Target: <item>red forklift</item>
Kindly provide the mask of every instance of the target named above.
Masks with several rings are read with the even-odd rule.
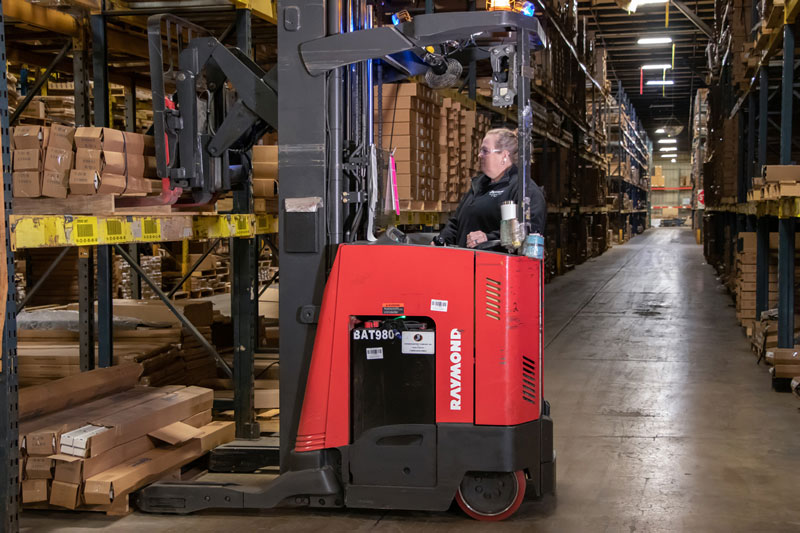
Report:
[[[155,133],[159,175],[187,203],[204,203],[223,191],[247,188],[250,173],[247,149],[269,129],[280,127],[279,164],[280,188],[280,475],[260,485],[205,482],[160,482],[141,490],[136,503],[145,512],[186,513],[212,508],[271,508],[279,505],[444,511],[455,501],[471,518],[501,521],[516,512],[525,497],[538,497],[555,490],[555,463],[550,409],[542,394],[542,326],[543,260],[528,234],[530,215],[524,192],[531,160],[530,55],[547,44],[538,18],[531,12],[494,11],[432,14],[401,18],[395,25],[373,27],[372,6],[360,1],[345,2],[290,0],[278,2],[278,71],[264,72],[241,51],[195,32],[191,39],[175,39],[189,24],[165,15],[150,18]],[[383,215],[385,159],[373,142],[392,124],[374,122],[374,101],[381,112],[383,84],[419,75],[435,88],[460,81],[462,63],[484,60],[491,61],[494,105],[517,106],[520,194],[509,223],[515,238],[498,243],[509,252],[430,246],[431,237],[390,229],[376,238],[376,228],[390,226],[394,215]],[[165,61],[162,47],[181,42],[176,61]],[[163,39],[166,26],[171,26],[173,38]]]

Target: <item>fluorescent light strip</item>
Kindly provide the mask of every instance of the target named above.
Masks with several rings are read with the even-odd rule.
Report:
[[[665,139],[659,139],[658,142],[660,144],[676,144],[677,142],[677,140],[673,138],[669,138]]]
[[[672,43],[671,37],[653,37],[649,38],[640,38],[637,42],[637,44],[641,45],[664,44]]]
[[[664,128],[660,128],[655,131],[656,134],[663,134],[665,133],[665,129]]]
[[[664,154],[661,154],[661,157],[664,158],[672,158],[676,157],[677,154],[673,153],[668,153]]]
[[[677,151],[677,147],[661,147],[659,150],[659,151],[664,152],[670,152]]]
[[[663,70],[670,69],[672,68],[670,64],[649,64],[645,65],[642,65],[641,68],[643,70]]]
[[[646,82],[646,85],[653,86],[670,86],[674,84],[674,80],[651,80]]]

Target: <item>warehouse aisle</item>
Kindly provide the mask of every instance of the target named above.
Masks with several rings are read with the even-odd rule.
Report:
[[[766,371],[757,366],[737,325],[731,301],[704,260],[690,229],[653,229],[562,276],[547,287],[544,394],[552,403],[558,458],[558,497],[526,503],[512,520],[491,527],[498,531],[586,532],[603,531],[800,531],[800,507],[796,502],[796,475],[800,470],[799,402],[788,394],[772,393]],[[71,530],[156,531],[250,531],[276,529],[298,531],[484,531],[488,525],[470,521],[456,513],[420,513],[357,511],[335,512],[281,510],[261,513],[208,513],[185,517],[133,515],[117,521],[88,513],[23,514],[23,531]]]

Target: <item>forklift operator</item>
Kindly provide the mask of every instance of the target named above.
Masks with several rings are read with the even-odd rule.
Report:
[[[483,139],[479,154],[481,165],[481,171],[473,180],[470,188],[461,201],[456,211],[447,223],[437,238],[438,244],[455,245],[462,247],[474,248],[482,242],[500,239],[501,212],[500,205],[506,201],[516,201],[518,188],[517,167],[518,141],[516,132],[505,128],[499,128],[488,131]],[[544,234],[546,219],[546,204],[542,190],[529,178],[525,188],[530,201],[531,233]]]

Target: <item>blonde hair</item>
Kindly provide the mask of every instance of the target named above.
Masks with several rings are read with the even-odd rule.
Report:
[[[486,133],[484,139],[490,135],[496,136],[496,147],[501,150],[509,151],[509,156],[512,161],[516,160],[518,151],[518,144],[517,131],[506,128],[496,128],[490,130]]]

